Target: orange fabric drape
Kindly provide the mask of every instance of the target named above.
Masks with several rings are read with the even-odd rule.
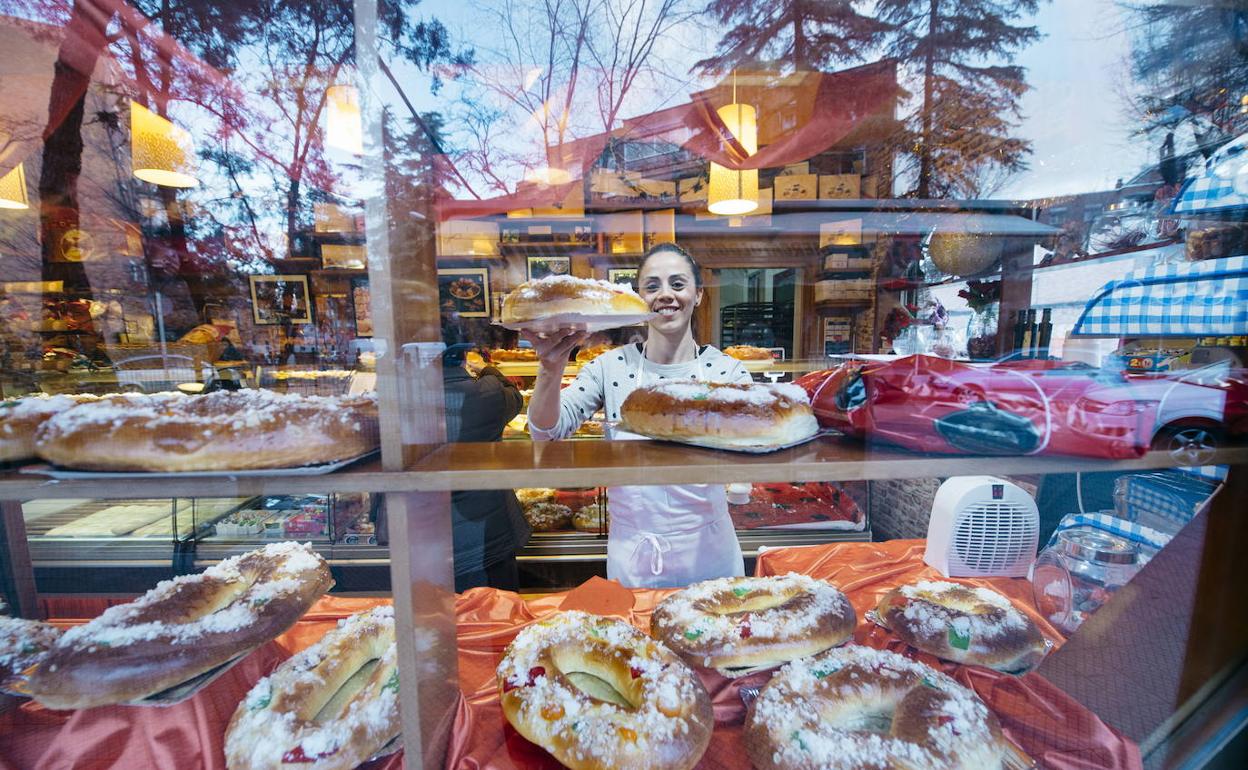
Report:
[[[235,707],[252,685],[292,653],[313,643],[339,619],[385,600],[325,596],[294,628],[254,653],[187,702],[168,708],[109,707],[78,712],[55,712],[29,702],[0,716],[0,769],[135,767],[223,768],[222,746],[225,727]],[[912,650],[862,617],[888,589],[916,580],[940,577],[922,562],[922,540],[852,543],[769,550],[759,556],[757,574],[767,575],[798,571],[831,581],[845,591],[860,616],[854,642],[902,652],[941,668],[972,689],[993,709],[1011,740],[1046,768],[1129,770],[1142,767],[1138,747],[1034,672],[1020,678],[979,668],[945,663]],[[542,750],[520,737],[502,718],[493,673],[507,645],[526,624],[565,607],[618,616],[646,630],[653,607],[672,590],[630,590],[596,577],[576,590],[526,600],[513,592],[475,588],[459,596],[456,603],[460,698],[450,741],[447,766],[457,770],[558,768],[558,764]],[[739,694],[740,686],[761,686],[770,675],[766,672],[731,681],[713,672],[699,672],[714,704],[716,723],[712,743],[698,768],[748,768],[740,733],[745,710]],[[965,582],[988,586],[1010,597],[1018,607],[1032,615],[1047,638],[1060,645],[1063,637],[1034,612],[1029,583],[1022,579],[995,578]],[[101,612],[109,601],[88,599],[46,601],[45,606],[66,625]],[[401,754],[375,764],[387,769],[401,767]]]

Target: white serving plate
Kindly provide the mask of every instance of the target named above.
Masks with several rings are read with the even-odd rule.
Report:
[[[562,313],[539,319],[504,323],[499,321],[495,324],[514,331],[526,331],[537,334],[556,332],[561,329],[568,329],[579,332],[594,332],[629,326],[644,324],[658,315],[650,312],[629,314],[600,314]]]
[[[823,429],[808,437],[781,445],[739,446],[733,447],[715,446],[688,440],[675,440],[654,438],[630,432],[620,428],[618,422],[604,423],[604,436],[611,440],[651,440],[725,451],[758,454],[770,453],[803,445],[821,437],[829,435],[835,435],[836,431]]]

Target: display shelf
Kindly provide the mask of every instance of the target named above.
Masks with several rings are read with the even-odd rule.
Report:
[[[444,445],[408,466],[421,490],[432,491],[508,488],[537,485],[555,487],[583,485],[589,481],[596,485],[730,483],[747,479],[754,482],[835,481],[929,478],[990,473],[1008,475],[1143,470],[1177,466],[1178,462],[1163,452],[1152,452],[1138,459],[1106,460],[1076,456],[1029,456],[995,457],[921,454],[887,446],[867,446],[852,440],[828,436],[791,449],[764,454],[735,453],[650,441],[517,442]],[[1248,446],[1220,450],[1211,462],[1219,464],[1248,463]]]
[[[996,473],[1044,473],[1150,469],[1176,465],[1165,453],[1154,453],[1135,460],[1101,460],[1072,456],[973,457],[919,454],[886,447],[867,447],[842,439],[824,438],[798,448],[762,455],[732,453],[654,442],[517,442],[449,444],[434,450],[402,472],[384,472],[376,462],[364,463],[346,471],[324,476],[293,476],[51,481],[13,473],[0,476],[0,497],[135,497],[159,489],[182,496],[221,494],[226,485],[240,494],[263,494],[336,491],[432,491],[509,488],[539,484],[556,487],[581,485],[589,474],[597,484],[727,483],[745,477],[755,481],[834,481],[947,476],[981,472],[988,466]],[[1222,449],[1217,462],[1248,463],[1248,448]]]
[[[10,470],[0,473],[0,500],[55,498],[217,497],[246,495],[408,492],[517,488],[536,486],[559,487],[704,483],[824,481],[844,481],[942,477],[990,473],[1007,475],[1146,470],[1179,466],[1166,452],[1154,452],[1132,460],[1106,460],[1077,456],[1027,456],[995,457],[922,454],[885,446],[869,446],[844,438],[824,437],[799,447],[766,454],[744,454],[649,441],[595,441],[463,443],[442,445],[412,459],[404,471],[384,471],[379,460],[365,461],[338,472],[319,476],[285,474],[257,477],[120,478],[116,479],[56,480]],[[1248,447],[1239,446],[1218,450],[1210,464],[1248,464]]]
[[[752,373],[775,372],[786,372],[790,373],[816,371],[826,368],[831,364],[825,360],[805,360],[779,361],[747,360],[742,362],[746,369]],[[504,362],[491,364],[506,376],[523,377],[535,377],[538,372],[538,362]],[[580,364],[570,362],[564,372],[565,376],[573,376],[579,372]]]

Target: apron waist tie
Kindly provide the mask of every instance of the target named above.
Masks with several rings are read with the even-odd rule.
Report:
[[[635,547],[631,558],[635,559],[644,546],[649,545],[652,551],[650,568],[652,575],[657,576],[663,574],[663,553],[670,551],[672,547],[670,541],[663,535],[653,532],[643,532],[639,533],[640,539]]]

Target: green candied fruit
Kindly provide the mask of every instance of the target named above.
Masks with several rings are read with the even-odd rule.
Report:
[[[839,668],[841,667],[834,665],[827,666],[829,667],[816,669],[811,673],[818,679],[823,679],[841,669]]]
[[[391,690],[397,692],[399,688],[399,675],[397,669],[392,672],[392,673],[383,687],[383,690]]]
[[[8,400],[0,401],[0,408],[10,408],[16,406],[20,401],[16,399],[10,399]]]
[[[928,677],[924,676],[921,681],[921,685],[936,689],[940,689],[935,682]]]
[[[706,401],[709,397],[709,393],[700,393],[693,396],[691,400],[700,401]]]
[[[271,689],[261,698],[247,702],[249,710],[253,711],[265,709],[271,704],[272,696]]]
[[[733,594],[739,598],[744,596],[750,592],[750,588],[738,587],[732,589]]]
[[[683,633],[684,638],[691,641],[696,639],[700,637],[703,633],[703,631],[699,629],[691,629],[693,630],[688,630]]]
[[[795,741],[803,751],[809,751],[809,748],[806,743],[802,740],[800,731],[794,730],[790,736],[791,740]]]
[[[947,637],[949,645],[954,648],[965,651],[969,649],[971,638],[969,634],[965,636],[961,634],[951,625],[948,629]]]

